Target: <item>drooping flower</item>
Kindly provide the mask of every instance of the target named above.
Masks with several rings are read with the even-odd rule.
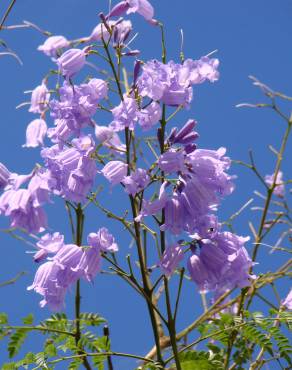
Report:
[[[189,60],[182,65],[171,61],[165,64],[156,60],[150,60],[142,66],[143,71],[141,75],[138,79],[137,84],[139,91],[142,96],[147,96],[155,101],[159,100],[165,104],[171,106],[183,106],[187,108],[193,97],[193,92],[192,85],[200,83],[206,80],[215,81],[219,76],[217,71],[218,63],[214,60],[205,57],[197,61],[193,61]]]
[[[99,41],[103,39],[107,43],[110,37],[110,34],[104,23],[99,23],[93,30],[88,38],[86,38],[86,41],[92,42],[97,41]],[[107,23],[108,27],[111,29],[113,28],[116,23],[117,22],[109,20]]]
[[[113,36],[114,46],[118,46],[121,48],[124,46],[133,28],[130,20],[123,20],[116,23],[113,28]]]
[[[286,307],[287,309],[292,310],[292,289],[290,289],[290,291],[285,299],[282,303],[282,305]]]
[[[55,120],[55,128],[50,128],[48,131],[48,135],[53,142],[65,141],[73,134],[79,137],[81,128],[91,124],[91,117],[95,114],[100,100],[107,96],[108,91],[108,87],[106,82],[102,80],[93,78],[87,83],[72,87],[66,80],[63,85],[59,90],[60,100],[52,100],[50,103],[51,115]]]
[[[35,290],[35,292],[43,296],[43,300],[40,302],[40,306],[43,307],[47,304],[51,310],[56,311],[61,310],[64,306],[64,301],[66,290],[63,286],[58,284],[58,275],[61,269],[52,261],[48,261],[40,266],[37,271],[32,285],[27,288],[29,290]]]
[[[154,14],[154,10],[152,6],[148,0],[127,0],[128,5],[129,3],[129,8],[127,11],[128,14],[137,12],[137,13],[141,15],[148,21],[152,21],[153,19]]]
[[[159,168],[163,171],[167,172],[168,173],[175,172],[179,172],[179,171],[183,172],[186,170],[185,163],[185,155],[183,151],[179,151],[172,149],[170,149],[159,157],[158,164]]]
[[[250,285],[250,279],[254,279],[255,275],[250,275],[249,271],[253,264],[243,244],[250,238],[246,238],[238,236],[229,232],[219,232],[213,239],[201,244],[199,255],[194,254],[190,257],[188,265],[189,271],[192,278],[197,284],[200,291],[213,291],[225,289],[231,289],[237,286],[241,288]]]
[[[126,147],[121,141],[117,133],[110,128],[106,126],[102,126],[96,125],[95,128],[95,135],[98,141],[103,145],[107,147],[112,151],[120,154],[125,152],[126,151]]]
[[[31,100],[31,104],[29,110],[29,112],[34,113],[39,113],[39,114],[43,112],[47,109],[50,97],[50,94],[45,83],[43,82],[42,84],[38,86],[32,91]]]
[[[43,119],[39,118],[34,120],[27,126],[26,133],[26,144],[23,145],[24,147],[33,148],[40,146],[40,145],[43,146],[43,142],[47,132],[47,127],[46,123]]]
[[[121,161],[110,161],[105,165],[101,171],[101,172],[109,182],[113,185],[115,185],[121,182],[127,174],[127,168],[128,168],[127,164],[126,164]]]
[[[10,179],[11,174],[4,164],[0,162],[0,190],[4,189],[8,183],[9,177]]]
[[[177,244],[173,244],[175,245],[168,246],[165,250],[163,254],[159,263],[159,265],[162,270],[167,277],[171,276],[177,267],[179,263],[183,258],[184,254],[181,245]]]
[[[176,127],[172,129],[172,130],[167,140],[167,141],[170,145],[177,144],[181,144],[185,146],[193,143],[198,137],[199,136],[197,132],[193,130],[196,124],[195,120],[189,119],[186,123],[179,131]]]
[[[37,48],[40,51],[44,52],[47,56],[56,57],[57,55],[58,50],[59,50],[63,48],[67,48],[70,44],[70,42],[63,36],[52,36],[47,38],[45,42]]]
[[[87,238],[88,244],[92,247],[96,248],[104,252],[107,252],[114,253],[118,251],[118,246],[113,235],[109,233],[108,229],[104,227],[103,227],[96,232],[98,233],[90,233]]]
[[[137,103],[135,99],[130,97],[124,96],[124,98],[118,106],[112,109],[112,113],[115,119],[111,122],[110,127],[111,128],[115,131],[119,131],[123,130],[127,127],[131,130],[133,130],[135,125],[136,124],[138,120],[139,112]]]
[[[139,123],[144,131],[150,130],[154,125],[158,123],[161,118],[162,114],[162,110],[160,106],[157,102],[153,102],[145,108],[140,110],[139,115]]]
[[[133,195],[133,196],[144,189],[149,183],[150,182],[150,178],[146,170],[139,168],[138,168],[128,176],[124,177],[125,178],[121,181],[125,186],[125,191],[129,194]]]
[[[152,6],[148,0],[123,0],[114,6],[110,12],[106,17],[106,19],[113,17],[120,16],[126,13],[128,14],[132,13],[136,13],[136,12],[141,15],[148,21],[153,24],[156,24],[154,20],[153,19],[154,14],[154,10]]]
[[[44,148],[41,153],[42,156],[45,160],[46,165],[56,182],[55,188],[53,189],[55,193],[65,198],[66,199],[78,202],[82,202],[92,186],[97,172],[95,160],[91,156],[95,148],[93,140],[90,136],[85,136],[71,140],[72,147],[59,148],[59,145],[55,145],[49,148]]]
[[[84,67],[86,60],[86,54],[84,49],[79,49],[73,48],[68,50],[60,56],[57,60],[57,64],[59,68],[62,75],[66,77],[66,79],[68,79],[72,77],[77,73]]]
[[[276,196],[280,197],[284,197],[285,193],[285,187],[283,183],[283,173],[280,171],[279,171],[276,178],[275,185],[276,185],[273,192]],[[265,177],[265,181],[268,186],[271,187],[274,182],[275,176],[275,174],[271,174],[273,175],[266,175]]]
[[[52,234],[48,233],[42,236],[38,242],[37,241],[36,246],[38,250],[38,252],[36,252],[34,256],[34,260],[35,262],[39,262],[46,258],[49,253],[54,254],[58,252],[60,248],[64,247],[64,236],[59,233],[60,232],[56,232]]]
[[[2,194],[0,198],[0,214],[10,217],[10,223],[11,227],[24,229],[30,232],[40,232],[44,231],[47,225],[47,218],[45,213],[43,209],[39,206],[34,206],[34,194],[27,189],[9,189]]]

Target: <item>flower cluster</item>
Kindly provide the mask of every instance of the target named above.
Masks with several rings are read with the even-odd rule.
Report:
[[[34,257],[36,262],[43,260],[49,253],[54,255],[50,258],[38,268],[32,285],[28,287],[28,290],[33,290],[37,293],[43,296],[43,300],[39,303],[42,308],[47,304],[49,308],[56,311],[62,309],[64,305],[65,294],[69,287],[73,285],[78,279],[83,278],[88,281],[92,281],[99,270],[101,265],[101,252],[109,252],[113,253],[117,251],[118,247],[113,237],[106,228],[102,228],[96,233],[89,233],[88,240],[89,247],[84,249],[74,244],[64,244],[64,237],[58,233],[50,234],[45,234],[39,241],[36,246],[38,250]]]
[[[51,75],[32,91],[29,112],[38,116],[27,126],[25,148],[41,147],[43,165],[39,165],[28,175],[19,175],[11,172],[0,162],[0,187],[3,192],[0,198],[0,213],[10,218],[12,227],[25,229],[30,233],[44,232],[48,226],[44,207],[55,196],[61,197],[77,211],[93,188],[96,176],[105,177],[112,186],[121,184],[135,208],[135,226],[148,216],[153,215],[162,232],[169,232],[174,239],[182,233],[184,239],[173,243],[165,250],[159,265],[165,275],[169,277],[184,258],[186,245],[191,246],[187,264],[192,278],[197,284],[200,291],[213,291],[217,293],[237,286],[241,287],[249,284],[252,263],[244,246],[247,239],[221,230],[215,213],[223,197],[232,193],[234,176],[228,175],[231,160],[225,155],[226,149],[211,150],[198,148],[196,142],[199,134],[195,131],[196,121],[190,118],[181,128],[170,128],[170,119],[183,108],[188,108],[193,98],[193,87],[206,81],[215,82],[219,79],[218,59],[204,56],[197,60],[187,59],[180,64],[171,61],[164,63],[157,60],[143,61],[136,60],[129,76],[134,76],[129,82],[126,72],[124,84],[119,80],[120,73],[115,72],[115,63],[111,59],[111,50],[117,55],[119,67],[125,57],[138,55],[139,51],[130,49],[130,37],[133,27],[130,20],[117,17],[137,12],[153,25],[159,24],[154,18],[154,9],[148,0],[122,0],[112,8],[107,15],[100,14],[101,22],[96,25],[89,36],[70,41],[63,36],[51,36],[37,48],[54,62],[59,81],[50,89]],[[41,303],[57,311],[63,307],[65,294],[68,288],[81,278],[91,281],[100,269],[101,255],[106,252],[115,253],[118,247],[113,237],[106,228],[102,228],[96,233],[89,233],[88,238],[89,247],[64,243],[64,237],[58,233],[42,235],[36,245],[37,251],[33,260],[40,262],[48,258],[38,269],[33,283],[29,288],[44,296]],[[154,130],[160,121],[161,126],[156,133],[160,155],[151,147],[156,160],[145,170],[138,161],[136,135],[139,127],[144,131]],[[75,79],[86,66],[97,68],[89,59],[100,56],[101,46],[105,52],[102,61],[108,61],[114,76],[103,79],[91,77],[78,84]],[[148,201],[148,191],[154,183],[159,185],[159,194]],[[278,195],[282,195],[281,176],[279,172],[276,187]],[[106,125],[100,123],[102,118],[101,111],[109,117]],[[169,107],[175,112],[166,120],[166,111]],[[118,135],[122,130],[125,134],[126,146]],[[267,184],[273,185],[274,177],[266,177]],[[114,106],[109,100],[114,93]],[[48,124],[50,119],[54,122],[50,128]],[[93,138],[93,132],[97,140],[97,145]]]

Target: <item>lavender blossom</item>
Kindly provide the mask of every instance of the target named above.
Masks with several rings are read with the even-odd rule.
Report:
[[[59,50],[63,48],[67,48],[70,44],[70,42],[63,36],[52,36],[47,38],[45,42],[37,48],[40,51],[44,52],[47,56],[56,57],[57,55],[58,50]]]
[[[105,165],[101,171],[101,172],[109,182],[113,185],[115,185],[121,182],[127,174],[127,171],[128,165],[120,161],[110,161]]]
[[[26,142],[27,143],[22,146],[29,148],[34,148],[39,146],[43,146],[43,142],[47,132],[47,127],[46,123],[43,119],[39,118],[41,119],[36,119],[31,122],[30,123],[27,127],[26,132]]]
[[[64,53],[57,59],[57,64],[59,68],[62,75],[66,77],[66,79],[70,79],[72,77],[77,73],[84,67],[86,60],[86,55],[85,50],[72,48],[68,50]]]
[[[39,114],[43,113],[46,109],[48,105],[50,97],[50,94],[45,83],[43,82],[42,84],[38,86],[32,91],[31,100],[31,104],[29,110],[29,112]]]
[[[171,276],[177,267],[179,263],[183,258],[184,255],[182,247],[178,244],[173,244],[175,245],[168,246],[164,252],[159,263],[159,265],[162,270],[167,277]]]
[[[114,6],[110,12],[106,17],[106,19],[111,18],[109,17],[114,17],[123,15],[125,13],[129,14],[132,13],[136,13],[136,12],[141,15],[148,21],[153,24],[155,24],[155,21],[153,19],[154,14],[154,10],[152,6],[148,0],[123,0]]]
[[[103,227],[96,232],[98,233],[90,233],[87,238],[88,243],[91,247],[96,248],[104,252],[108,252],[113,253],[117,252],[119,248],[112,234],[110,234],[107,228]]]
[[[180,172],[178,171],[184,172],[186,168],[184,163],[185,155],[182,151],[178,151],[173,149],[169,150],[159,157],[158,164],[159,168],[163,171],[168,172],[166,173],[176,172]]]
[[[60,272],[60,268],[52,261],[48,261],[40,266],[37,271],[32,285],[27,288],[27,290],[35,290],[35,292],[43,296],[43,300],[40,302],[40,306],[43,307],[47,304],[52,311],[57,311],[61,310],[64,306],[64,301],[66,290],[65,288],[58,284],[58,273]]]
[[[99,41],[103,39],[107,43],[110,37],[110,34],[104,24],[105,23],[99,23],[93,30],[91,34],[87,39],[86,37],[86,41],[92,42]],[[112,29],[116,23],[115,21],[108,21],[107,23],[109,28]]]
[[[127,10],[127,14],[133,13],[137,13],[136,12],[141,15],[148,21],[152,21],[153,19],[154,14],[154,10],[152,6],[148,0],[127,0],[127,2],[129,5],[129,9]]]
[[[250,285],[250,280],[256,277],[248,273],[253,264],[243,244],[250,238],[243,238],[229,232],[219,232],[213,239],[201,244],[200,255],[193,254],[190,258],[188,265],[189,271],[193,280],[197,283],[200,291],[213,291],[225,289],[231,289],[237,286],[241,288]]]
[[[166,64],[164,64],[156,60],[151,60],[144,65],[142,74],[139,78],[137,83],[140,93],[143,97],[147,96],[155,101],[159,100],[167,105],[174,106],[181,106],[188,107],[188,106],[192,99],[193,95],[192,85],[204,82],[205,80],[216,81],[219,77],[217,69],[219,63],[218,60],[213,60],[205,57],[197,61],[193,61],[189,60],[182,65],[181,64],[177,64],[172,61]]]
[[[162,114],[162,110],[159,104],[155,102],[153,102],[145,108],[140,110],[139,119],[139,123],[144,131],[150,130],[154,125],[158,123],[158,122],[161,118]]]
[[[34,199],[33,194],[27,189],[19,189],[15,190],[11,189],[5,191],[0,198],[0,214],[10,217],[10,223],[11,227],[16,228],[21,228],[26,230],[29,232],[40,232],[44,231],[47,226],[47,220],[46,215],[43,209],[33,204]]]
[[[118,153],[122,153],[126,151],[126,147],[121,141],[117,133],[110,128],[105,126],[100,126],[96,125],[95,128],[95,135],[98,141],[103,145],[109,148],[113,151]]]
[[[10,179],[11,174],[7,168],[6,168],[4,164],[0,162],[0,190],[4,189],[8,183],[9,177]]]
[[[34,258],[34,262],[39,262],[46,258],[49,253],[55,254],[56,253],[64,246],[64,236],[59,233],[60,232],[55,232],[54,234],[50,234],[48,233],[42,236],[38,242],[37,241],[36,246],[39,250],[35,253]]]
[[[78,202],[82,202],[91,188],[97,171],[95,162],[91,155],[94,151],[94,142],[90,136],[85,136],[72,140],[72,146],[68,148],[60,148],[57,144],[50,148],[44,148],[41,153],[42,156],[45,160],[46,166],[47,166],[56,182],[54,192],[66,199]]]
[[[111,128],[115,131],[121,131],[125,129],[127,126],[130,130],[134,130],[134,127],[137,122],[139,117],[139,113],[138,106],[135,99],[130,97],[124,96],[124,100],[116,107],[112,109],[112,113],[115,119],[111,122],[110,127]]]
[[[197,132],[193,131],[194,128],[196,124],[196,121],[191,119],[186,122],[186,124],[178,131],[177,132],[177,128],[172,129],[172,130],[167,140],[170,144],[170,145],[177,144],[181,144],[185,146],[193,143],[199,136]]]
[[[122,182],[125,186],[125,191],[129,194],[133,195],[133,196],[141,191],[149,184],[150,180],[150,178],[146,170],[139,168],[138,168],[128,176],[124,177],[123,181]]]
[[[284,197],[285,193],[285,187],[283,183],[283,174],[280,170],[277,175],[277,178],[275,182],[275,187],[273,193],[277,196],[281,198]],[[265,181],[268,186],[271,187],[274,182],[275,176],[275,174],[271,174],[273,175],[266,175],[265,177]]]
[[[65,81],[62,88],[59,89],[60,101],[56,100],[52,100],[50,103],[51,115],[55,120],[56,127],[48,129],[48,135],[53,142],[57,142],[66,140],[73,134],[79,137],[81,128],[85,127],[87,125],[91,124],[91,118],[95,113],[100,100],[107,96],[108,91],[108,87],[105,81],[98,79],[92,79],[86,84],[80,84],[82,85],[72,87],[69,83]]]

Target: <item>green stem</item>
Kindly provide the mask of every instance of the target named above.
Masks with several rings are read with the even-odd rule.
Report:
[[[76,346],[78,346],[81,336],[80,318],[81,302],[80,284],[80,280],[78,280],[76,284],[75,301],[75,342]],[[81,247],[82,243],[83,230],[84,220],[84,214],[80,202],[75,210],[76,214],[76,235],[75,242],[77,246]],[[91,370],[91,367],[85,355],[83,358],[83,363],[84,367],[88,370]],[[83,354],[83,350],[79,350],[78,355]]]
[[[0,32],[8,16],[16,2],[16,0],[12,0],[3,16],[0,23]]]
[[[262,236],[267,215],[271,200],[274,190],[276,186],[278,173],[279,173],[281,164],[282,162],[284,152],[286,148],[287,143],[291,129],[292,125],[292,121],[288,121],[288,125],[283,138],[281,147],[278,156],[274,173],[274,178],[273,182],[271,186],[268,190],[267,192],[267,196],[260,224],[255,243],[256,243],[255,246],[252,258],[253,261],[255,261],[257,256],[258,250],[261,242],[263,238]]]
[[[77,355],[68,356],[57,359],[49,362],[49,364],[55,364],[63,361],[81,358],[88,357],[111,356],[124,357],[131,358],[143,361],[144,362],[151,363],[155,364],[156,362],[153,360],[140,356],[132,354],[123,353],[119,352],[99,352],[97,353],[85,353]]]

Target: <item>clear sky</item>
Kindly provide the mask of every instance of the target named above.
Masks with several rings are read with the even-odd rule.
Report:
[[[252,148],[259,167],[264,174],[273,172],[274,156],[268,149],[268,143],[278,148],[285,126],[272,111],[234,108],[236,104],[243,102],[260,102],[265,100],[258,89],[253,87],[247,76],[254,75],[276,90],[292,95],[292,55],[291,32],[292,1],[287,0],[276,1],[270,0],[204,0],[151,0],[155,10],[155,17],[165,23],[168,59],[179,60],[180,44],[180,28],[184,31],[184,56],[196,59],[216,49],[216,55],[220,60],[220,80],[214,84],[205,84],[196,88],[192,108],[179,116],[177,124],[181,125],[189,117],[197,119],[200,138],[198,142],[200,147],[216,149],[225,145],[231,158],[248,161],[248,150]],[[24,108],[16,110],[17,105],[29,99],[23,92],[32,89],[39,84],[49,68],[53,66],[51,61],[36,49],[44,40],[44,36],[32,29],[2,31],[0,36],[22,59],[23,67],[10,57],[0,58],[0,101],[1,113],[0,160],[12,171],[27,174],[39,159],[39,151],[21,148],[24,143],[26,126],[34,117]],[[98,312],[109,320],[112,336],[113,350],[145,354],[153,343],[144,303],[116,276],[98,275],[93,286],[83,285],[83,310]],[[56,0],[44,1],[30,0],[22,1],[18,0],[6,24],[15,24],[28,20],[53,33],[63,35],[70,39],[87,36],[99,21],[98,14],[102,9],[105,13],[108,8],[108,0]],[[8,311],[12,322],[19,323],[21,318],[33,311],[37,319],[45,318],[50,311],[38,307],[39,295],[25,291],[33,278],[36,269],[30,254],[24,253],[31,248],[4,234],[0,234],[0,243],[2,251],[0,262],[0,283],[13,277],[20,271],[28,272],[16,284],[1,288],[0,311]],[[246,169],[234,165],[231,172],[237,176],[235,193],[225,201],[219,213],[222,221],[253,196],[254,189],[262,190],[261,185]],[[159,30],[145,22],[140,16],[134,14],[131,18],[139,35],[133,44],[140,49],[143,60],[161,57]],[[194,285],[188,282],[183,292],[183,305],[179,323],[180,329],[192,321],[201,309],[201,302]],[[115,235],[123,255],[132,252],[128,239],[116,224],[107,220],[92,207],[86,231],[93,231],[106,224]],[[51,230],[66,232],[66,241],[70,243],[70,231],[61,200],[48,207]],[[268,254],[266,249],[260,255],[259,271],[279,266],[286,256]],[[247,222],[251,217],[257,225],[257,215],[247,210],[236,222],[236,232],[243,235],[250,235]],[[113,205],[122,193],[104,190],[104,204]],[[117,370],[129,370],[129,363],[125,360],[115,360]],[[10,1],[6,0],[0,3],[0,14],[4,13]],[[6,351],[0,347],[0,365],[6,358]],[[38,348],[38,341],[32,337],[29,349]],[[279,287],[283,295],[288,294],[289,284]],[[68,294],[67,306],[72,305],[74,295]],[[291,170],[291,161],[284,162],[284,170]],[[1,218],[0,227],[7,227],[7,220]],[[292,155],[290,142],[287,158]],[[260,204],[256,198],[254,204]],[[272,234],[270,242],[274,242]]]

